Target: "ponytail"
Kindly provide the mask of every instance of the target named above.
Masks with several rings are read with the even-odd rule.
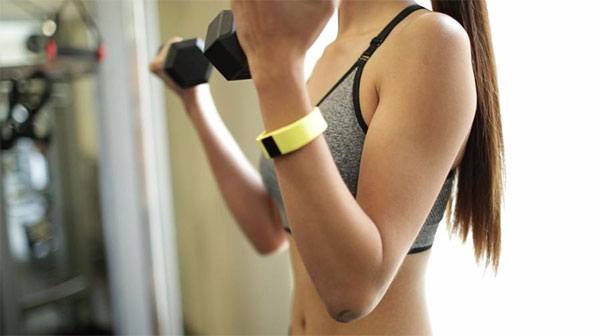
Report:
[[[499,105],[495,61],[491,39],[486,0],[432,0],[432,10],[451,16],[463,26],[470,38],[472,61],[476,83],[477,97],[477,107],[471,131],[462,161],[458,169],[457,192],[451,199],[448,211],[448,225],[452,233],[457,233],[465,243],[468,233],[472,233],[475,257],[478,262],[484,259],[486,268],[490,263],[497,273],[501,248],[501,210],[504,175],[504,155],[502,130]]]

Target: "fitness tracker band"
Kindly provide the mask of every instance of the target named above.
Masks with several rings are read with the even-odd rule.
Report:
[[[323,117],[319,108],[315,107],[311,113],[292,123],[270,132],[263,131],[256,139],[260,147],[265,158],[270,159],[292,152],[308,144],[326,130],[327,124]]]

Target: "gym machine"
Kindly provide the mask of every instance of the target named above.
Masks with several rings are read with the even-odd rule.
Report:
[[[88,235],[82,233],[99,225],[98,204],[74,203],[70,192],[80,187],[74,186],[69,175],[69,161],[79,160],[81,170],[93,174],[94,164],[79,157],[79,153],[72,149],[74,123],[71,80],[93,74],[104,56],[104,47],[98,30],[82,1],[63,1],[57,9],[41,17],[35,12],[32,19],[4,20],[0,26],[0,42],[4,54],[0,61],[0,284],[0,334],[41,333],[112,333],[107,329],[92,325],[89,318],[92,314],[90,297],[97,294],[98,276],[95,270],[102,268],[102,257],[96,259],[94,267],[88,258],[103,255],[102,246],[88,246],[83,250],[77,240]],[[92,48],[70,46],[69,27],[63,17],[67,5],[73,5],[80,21],[93,37]],[[94,186],[88,185],[84,198],[94,198]],[[94,216],[83,223],[78,214],[86,211]],[[25,2],[13,2],[23,7]]]

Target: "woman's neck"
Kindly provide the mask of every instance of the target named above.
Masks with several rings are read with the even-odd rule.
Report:
[[[415,3],[415,1],[411,0],[340,0],[338,11],[338,37],[358,35],[372,31],[372,30],[381,28],[380,20],[389,17],[391,13],[396,13],[406,7]]]

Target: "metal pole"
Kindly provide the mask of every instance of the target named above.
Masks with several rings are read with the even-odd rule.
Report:
[[[3,154],[0,150],[0,323],[0,335],[16,334],[20,333],[20,306],[16,295],[18,292],[16,279],[17,275],[15,266],[11,256],[8,234],[8,225],[6,209],[4,182]]]
[[[177,244],[175,232],[174,212],[172,203],[170,161],[168,149],[168,138],[163,86],[157,79],[152,77],[147,67],[160,44],[160,39],[157,1],[134,0],[135,33],[138,53],[137,70],[139,87],[140,119],[144,151],[145,191],[151,243],[154,294],[159,334],[170,335],[183,333],[177,252]]]
[[[147,67],[149,58],[158,45],[158,35],[155,1],[128,0],[124,1],[101,1],[97,3],[98,23],[104,37],[108,55],[100,70],[98,85],[99,93],[98,119],[100,180],[102,200],[103,228],[105,237],[115,329],[118,334],[182,334],[182,328],[176,247],[173,223],[170,178],[162,91],[156,82],[151,82]]]

